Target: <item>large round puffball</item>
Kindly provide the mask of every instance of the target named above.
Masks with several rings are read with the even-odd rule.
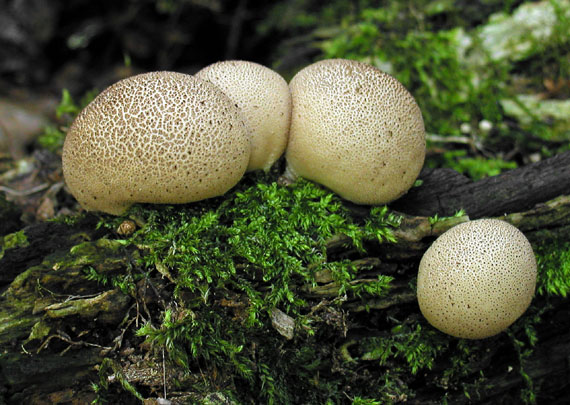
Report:
[[[324,185],[346,199],[358,204],[385,204],[402,196],[414,183],[423,166],[425,154],[425,132],[421,111],[413,97],[397,79],[366,63],[341,59],[329,59],[312,64],[299,71],[290,82],[292,101],[292,114],[289,141],[286,152],[287,166],[286,175],[292,179],[300,176]]]
[[[506,329],[526,311],[534,295],[537,273],[536,260],[531,246],[524,234],[515,227],[503,221],[494,219],[481,219],[457,225],[438,237],[422,257],[419,268],[417,283],[417,298],[421,312],[431,325],[445,333],[459,338],[479,339],[493,336]]]
[[[170,72],[152,72],[134,76],[120,81],[106,89],[81,111],[69,129],[64,143],[62,160],[64,177],[70,191],[85,209],[120,215],[134,203],[186,203],[222,195],[240,180],[248,165],[250,153],[249,135],[242,114],[232,101],[216,86],[186,74]]]
[[[248,167],[248,171],[261,169],[267,171],[284,152],[287,144],[291,113],[291,97],[288,85],[284,78],[270,68],[250,61],[230,60],[215,63],[207,66],[195,74],[196,77],[209,81],[219,87],[241,110],[244,116],[250,132],[252,150]]]

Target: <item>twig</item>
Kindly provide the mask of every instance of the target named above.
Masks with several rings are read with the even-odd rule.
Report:
[[[103,349],[108,352],[112,350],[112,348],[103,346],[96,344],[83,341],[79,341],[75,342],[68,336],[63,336],[67,334],[59,330],[58,333],[50,336],[46,339],[38,349],[36,353],[40,353],[44,348],[48,346],[49,342],[54,338],[57,338],[69,344],[70,345],[59,354],[62,356],[73,346],[83,346],[94,347]]]
[[[0,186],[0,191],[4,192],[7,194],[18,197],[24,197],[44,190],[48,188],[50,184],[46,183],[44,183],[26,190],[17,190],[4,186]]]
[[[436,143],[453,143],[469,145],[473,150],[478,151],[484,155],[488,155],[485,149],[480,140],[474,137],[464,136],[446,136],[435,134],[426,134],[426,140]]]
[[[132,308],[136,307],[136,304],[133,304],[127,311],[125,316],[121,324],[122,326],[125,322],[127,322],[125,326],[121,328],[121,332],[114,340],[115,344],[112,350],[114,351],[121,348],[125,333],[130,327],[135,320],[137,320],[137,316],[134,317],[129,320],[129,315]]]
[[[469,137],[463,136],[445,136],[434,134],[426,134],[426,139],[432,142],[445,143],[457,143],[461,144],[474,145],[475,143],[473,139]]]

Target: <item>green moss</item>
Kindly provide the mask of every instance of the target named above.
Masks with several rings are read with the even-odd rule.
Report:
[[[74,118],[89,102],[93,100],[98,93],[98,90],[91,90],[84,95],[79,102],[75,102],[67,89],[62,90],[62,98],[56,110],[56,117],[64,120],[66,124],[70,124]],[[51,125],[44,128],[43,134],[39,136],[37,141],[40,146],[55,153],[62,149],[65,138],[65,131],[60,127]]]
[[[109,358],[105,358],[99,368],[99,383],[92,382],[91,387],[96,394],[96,399],[91,403],[96,404],[105,404],[109,402],[106,398],[107,391],[109,390],[109,376],[113,375],[113,380],[117,380],[122,387],[124,391],[128,392],[139,401],[144,402],[144,398],[128,380],[124,374],[120,364]]]
[[[19,247],[25,247],[29,245],[27,238],[23,230],[4,236],[2,246],[5,249],[9,249]]]
[[[29,244],[25,233],[23,230],[16,232],[4,236],[0,241],[0,260],[4,256],[4,252],[9,249],[20,247],[27,247]]]
[[[383,403],[384,402],[380,401],[374,399],[358,397],[356,397],[352,399],[352,405],[382,405]]]
[[[554,295],[566,297],[570,290],[570,242],[555,241],[553,242],[536,248],[538,270],[537,291],[538,295]]]
[[[61,101],[56,110],[56,114],[58,118],[66,116],[73,118],[88,104],[99,94],[99,90],[95,89],[89,91],[85,93],[79,102],[75,102],[72,97],[70,92],[66,89],[63,89]]]
[[[386,365],[391,358],[402,358],[407,364],[412,374],[417,374],[419,370],[430,369],[433,367],[436,356],[446,348],[447,342],[441,338],[440,334],[431,329],[423,330],[420,324],[412,328],[406,326],[402,328],[398,327],[394,328],[389,336],[380,338],[373,338],[367,339],[363,348],[366,352],[360,357],[364,360],[378,360],[380,365]]]
[[[526,367],[528,361],[534,353],[534,348],[538,341],[538,335],[536,329],[541,321],[541,317],[550,309],[549,305],[543,302],[539,305],[532,305],[527,311],[525,316],[516,321],[514,325],[507,330],[507,334],[512,344],[517,356],[518,364],[518,371],[525,386],[521,389],[520,396],[523,403],[528,404],[536,404],[537,401],[533,378],[528,373]]]
[[[461,173],[468,175],[471,179],[476,180],[486,177],[494,176],[499,174],[506,170],[517,168],[517,163],[510,161],[506,161],[500,158],[485,158],[481,156],[467,157],[467,151],[463,150],[455,150],[453,151],[447,151],[440,155],[432,158],[426,164],[427,167],[449,167]]]
[[[349,283],[354,278],[356,270],[348,260],[327,261],[326,240],[337,234],[349,235],[356,249],[362,250],[364,239],[395,240],[390,229],[398,224],[398,218],[388,214],[386,208],[375,208],[363,225],[356,224],[337,196],[308,181],[301,180],[290,187],[280,186],[275,181],[259,182],[235,191],[212,208],[207,207],[208,203],[198,204],[182,209],[175,207],[136,208],[130,213],[146,224],[131,239],[131,243],[150,247],[143,259],[145,266],[153,266],[158,263],[175,273],[177,292],[184,290],[199,294],[205,302],[211,286],[231,286],[246,294],[251,301],[249,322],[252,326],[260,313],[279,305],[288,311],[303,305],[290,288],[292,279],[309,284],[315,283],[315,273],[327,269],[342,286],[340,293],[352,292],[358,289]],[[257,287],[262,285],[266,288],[262,300]]]
[[[62,149],[65,138],[65,133],[57,127],[53,126],[48,126],[44,128],[44,129],[42,134],[38,137],[37,141],[40,146],[54,153]]]
[[[31,329],[30,334],[26,340],[24,341],[23,346],[25,346],[28,342],[36,340],[42,340],[47,337],[50,333],[52,329],[51,325],[44,320],[38,320]]]
[[[336,295],[340,298],[360,299],[385,296],[390,287],[391,276],[379,275],[363,283],[354,281],[360,270],[347,258],[330,258],[326,248],[327,241],[337,234],[348,235],[355,250],[363,253],[366,240],[395,241],[392,230],[399,225],[399,219],[383,207],[372,208],[365,219],[356,219],[336,195],[311,182],[301,180],[290,186],[279,185],[271,174],[251,174],[234,190],[223,197],[184,206],[134,206],[127,215],[143,226],[128,239],[116,241],[121,246],[130,245],[142,250],[136,264],[149,272],[157,269],[172,280],[174,298],[163,313],[159,324],[146,324],[136,333],[155,345],[166,349],[172,361],[187,370],[203,363],[217,366],[226,373],[244,381],[268,403],[287,403],[296,395],[292,390],[308,382],[288,380],[298,377],[298,362],[309,355],[298,348],[283,349],[282,356],[289,358],[280,368],[274,365],[274,350],[267,341],[283,346],[282,338],[272,327],[270,314],[273,308],[278,308],[296,321],[296,339],[313,339],[314,328],[322,319],[307,311],[311,304],[296,290],[301,286],[315,286],[317,273],[327,272],[336,286]],[[123,218],[102,221],[100,225],[115,230]],[[79,258],[83,249],[96,249],[92,244],[77,245],[72,251]],[[251,340],[264,342],[263,347],[252,353]],[[109,281],[90,268],[90,276],[102,282]],[[331,308],[341,303],[332,300]]]

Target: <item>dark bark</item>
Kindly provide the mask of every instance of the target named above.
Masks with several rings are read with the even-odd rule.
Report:
[[[90,216],[80,224],[75,227],[70,227],[64,224],[48,222],[37,223],[24,229],[27,241],[26,246],[10,249],[6,251],[1,261],[0,272],[0,292],[19,274],[28,268],[38,264],[43,260],[46,255],[57,250],[65,250],[78,243],[82,240],[95,238],[103,232],[95,230],[96,217]],[[82,230],[73,237],[70,237],[70,233],[75,231]]]
[[[395,209],[411,215],[422,216],[431,216],[437,214],[441,216],[451,216],[460,209],[464,209],[471,219],[498,215],[526,210],[541,202],[547,201],[557,196],[570,193],[570,150],[542,161],[474,182],[451,169],[424,169],[419,177],[424,183],[420,186],[412,189],[403,197],[391,205]]]

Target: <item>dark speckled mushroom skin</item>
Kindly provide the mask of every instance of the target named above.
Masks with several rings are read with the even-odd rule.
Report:
[[[289,142],[286,153],[288,173],[315,181],[331,189],[344,198],[358,204],[384,204],[399,198],[413,185],[423,165],[425,156],[425,130],[421,112],[414,98],[397,79],[366,63],[341,59],[331,59],[318,62],[308,66],[297,73],[290,83],[293,106]]]
[[[511,224],[497,219],[480,219],[455,226],[440,236],[425,253],[420,263],[417,284],[417,297],[421,312],[434,327],[450,335],[462,338],[479,339],[492,336],[504,330],[523,314],[529,306],[534,294],[537,274],[537,266],[532,247],[523,233]]]
[[[133,203],[186,203],[222,195],[239,181],[247,168],[250,155],[250,140],[242,114],[232,101],[220,90],[212,84],[185,74],[170,72],[152,72],[124,79],[106,89],[81,111],[67,133],[62,156],[64,177],[71,192],[85,209],[120,215]]]
[[[194,76],[208,81],[219,87],[241,110],[246,120],[251,135],[252,148],[248,171],[259,170],[269,170],[284,152],[287,144],[291,115],[291,97],[288,85],[284,78],[274,71],[262,65],[247,61],[233,60],[214,63],[197,72]]]

